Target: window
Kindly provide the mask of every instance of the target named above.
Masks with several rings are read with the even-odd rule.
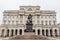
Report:
[[[4,20],[4,25],[6,22],[6,20]]]
[[[43,19],[43,16],[41,16],[41,19]]]
[[[24,21],[20,20],[20,24],[21,23]]]
[[[37,15],[37,19],[38,18],[41,16]]]
[[[10,24],[10,20],[8,20],[8,24]]]
[[[18,16],[15,17],[18,18]]]
[[[41,21],[37,20],[37,24],[41,23],[39,22]]]
[[[45,16],[45,20],[47,17],[48,16]]]
[[[46,26],[47,25],[47,21],[45,21]]]
[[[18,24],[18,21],[16,21],[16,24]]]
[[[43,25],[43,21],[41,21],[42,26]]]
[[[55,16],[52,17],[55,18]]]
[[[55,26],[55,21],[53,21],[53,22]]]
[[[48,17],[51,18],[51,16]]]
[[[51,25],[51,21],[49,21],[49,25]]]
[[[14,21],[12,21],[12,24],[14,24]]]
[[[11,16],[8,17],[11,18]]]
[[[11,16],[14,18],[16,16]]]
[[[23,15],[20,15],[20,18],[23,18]]]

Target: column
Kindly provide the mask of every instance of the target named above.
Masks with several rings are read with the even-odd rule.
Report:
[[[4,38],[6,36],[7,32],[7,30],[5,28],[3,35],[4,33]]]
[[[50,30],[48,30],[48,36],[50,36]]]
[[[52,31],[53,36],[55,36],[55,32],[53,28]]]
[[[40,29],[40,35],[42,35],[42,29]]]
[[[2,34],[2,30],[0,28],[0,37]]]
[[[13,36],[15,36],[15,29],[13,29]]]
[[[38,35],[37,29],[35,29],[35,35]]]
[[[18,36],[19,34],[19,28],[17,34]]]
[[[22,35],[24,35],[24,29],[22,29]]]
[[[46,36],[46,28],[44,31],[44,35]]]
[[[11,36],[11,29],[9,29],[9,36]]]

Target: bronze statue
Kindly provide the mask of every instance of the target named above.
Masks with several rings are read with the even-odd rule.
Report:
[[[26,29],[27,27],[26,32],[33,32],[32,27],[33,25],[32,20],[32,16],[33,15],[29,14],[28,19],[26,25]]]
[[[32,24],[32,16],[33,15],[29,14],[27,22],[27,24]]]

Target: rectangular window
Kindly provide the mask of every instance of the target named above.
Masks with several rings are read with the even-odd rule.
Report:
[[[43,21],[41,21],[42,26],[43,25]]]
[[[23,15],[20,15],[20,18],[23,18]]]
[[[55,26],[55,21],[53,21],[54,23]]]
[[[14,24],[14,21],[12,21],[12,24]]]
[[[8,24],[10,24],[10,20],[8,20]]]
[[[43,19],[43,16],[41,16],[41,19]]]
[[[18,24],[18,21],[16,21],[16,24]]]
[[[10,14],[9,17],[10,18],[11,18]]]
[[[37,24],[41,23],[39,22],[41,21],[37,20]]]
[[[17,14],[16,18],[20,17],[18,16]]]
[[[51,16],[48,17],[51,18]]]
[[[37,16],[38,20],[40,17],[38,14]]]
[[[55,16],[52,17],[55,18]]]
[[[45,16],[45,18],[46,20],[48,16]]]
[[[21,23],[24,21],[20,20],[20,24]]]
[[[11,16],[14,18],[16,16]]]
[[[6,20],[4,20],[4,24],[6,24]]]
[[[47,25],[47,21],[45,21],[46,26]]]
[[[49,21],[49,25],[51,25],[51,21]]]
[[[40,8],[36,8],[36,10],[40,10]]]

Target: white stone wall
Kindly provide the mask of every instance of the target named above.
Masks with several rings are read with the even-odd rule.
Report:
[[[33,29],[35,29],[35,34],[38,35],[37,30],[39,29],[39,30],[41,30],[41,34],[40,35],[42,35],[42,29],[44,29],[45,32],[45,35],[46,35],[46,29],[48,29],[48,31],[50,31],[50,29],[54,29],[52,31],[54,31],[56,29],[56,30],[58,30],[57,34],[58,33],[59,36],[59,28],[56,26],[56,28],[55,28],[55,26],[52,27],[51,25],[58,25],[56,24],[56,12],[55,11],[50,11],[50,10],[40,10],[40,7],[39,6],[36,6],[34,7],[34,6],[21,6],[20,8],[23,8],[23,10],[20,9],[20,10],[18,10],[16,11],[16,10],[11,10],[9,11],[8,10],[3,12],[3,24],[7,24],[8,25],[10,24],[10,25],[24,24],[25,25],[27,21],[28,18],[28,16],[30,14],[32,15],[32,21],[34,26],[33,26],[34,28]],[[22,29],[23,32],[23,35],[24,35],[24,31],[26,29],[26,26],[21,27],[21,25],[17,27],[14,26],[8,27],[7,25],[6,27],[1,27],[0,30],[5,29],[6,30],[6,27],[8,27],[9,30],[11,30],[12,29],[15,30],[16,28],[17,30]],[[42,24],[42,21],[43,21],[43,25],[45,27],[39,26],[40,24]],[[0,35],[1,35],[1,31],[0,31]],[[49,36],[50,36],[50,32],[49,32]],[[54,21],[55,21],[55,24],[54,24]],[[54,32],[53,32],[53,35],[54,35]],[[38,26],[35,25],[37,24]],[[36,9],[38,9],[37,11]],[[49,27],[48,25],[50,25]],[[47,24],[47,27],[46,24]],[[29,9],[31,9],[29,10]],[[47,21],[47,23],[46,22]],[[49,22],[49,21],[51,21]],[[49,23],[51,23],[49,24]],[[39,24],[39,25],[38,25]],[[51,24],[51,25],[50,25]],[[45,26],[46,26],[46,27]],[[51,27],[50,27],[51,26]],[[15,28],[14,28],[15,27]],[[55,28],[55,29],[54,28]]]
[[[55,11],[51,11],[51,10],[40,10],[40,7],[39,6],[21,6],[20,8],[23,8],[23,10],[21,9],[19,11],[17,10],[16,12],[15,10],[7,11],[3,13],[4,17],[3,17],[3,24],[4,24],[4,19],[6,21],[5,24],[11,24],[11,25],[13,24],[16,25],[16,24],[26,24],[26,23],[29,14],[31,14],[33,17],[32,18],[33,23],[35,25],[35,24],[42,24],[42,22],[41,21],[43,21],[43,25],[46,25],[47,24],[47,25],[50,25],[51,24],[51,25],[54,25],[54,21],[55,21],[55,25],[56,25],[56,12]],[[21,15],[22,15],[22,18],[21,18]],[[39,10],[37,10],[38,8]],[[40,16],[38,17],[38,15]],[[10,23],[9,23],[10,20]],[[47,23],[46,23],[47,20]],[[14,21],[12,22],[12,21]],[[24,10],[24,11],[23,10]],[[14,22],[14,23],[13,23]]]

